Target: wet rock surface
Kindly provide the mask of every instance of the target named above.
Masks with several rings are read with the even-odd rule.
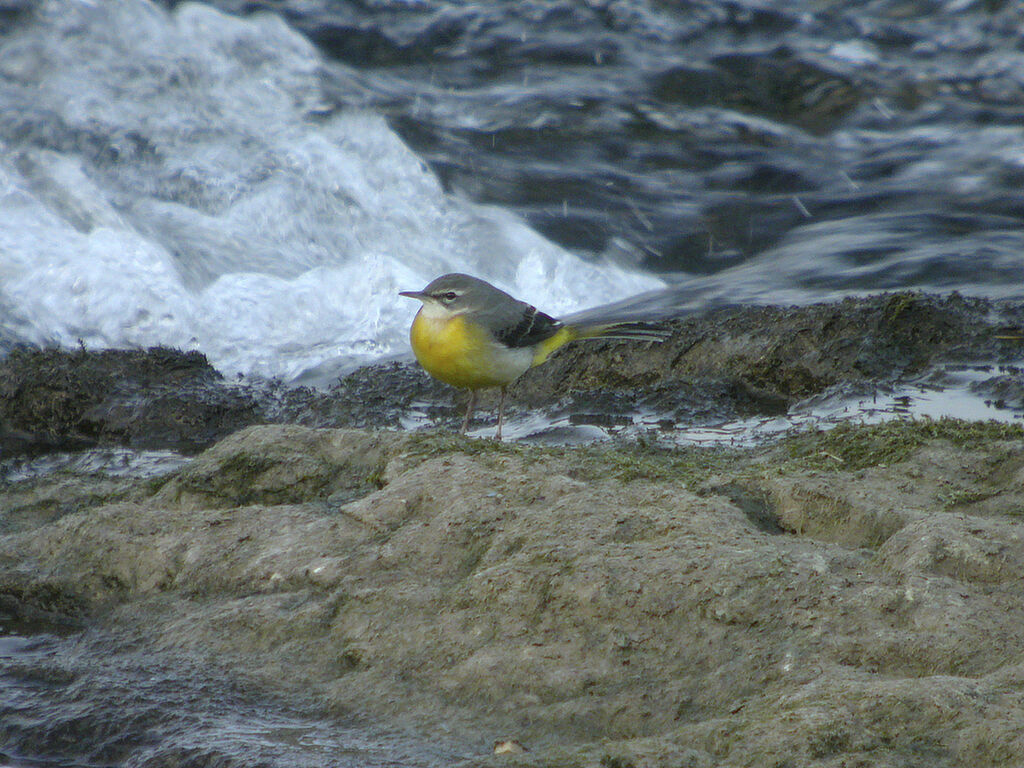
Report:
[[[1019,306],[956,296],[941,297],[910,293],[898,293],[802,307],[755,307],[733,308],[670,323],[674,333],[665,344],[642,346],[600,341],[564,349],[546,365],[531,370],[512,388],[515,393],[542,399],[569,390],[614,386],[662,388],[680,381],[727,382],[736,387],[733,402],[747,401],[755,411],[758,399],[785,405],[843,382],[884,382],[921,373],[940,360],[971,362],[1007,362],[1020,360],[1024,313]]]
[[[0,458],[116,444],[142,448],[170,448],[191,454],[260,417],[261,408],[252,398],[225,385],[221,377],[199,352],[186,353],[164,348],[145,350],[110,350],[98,352],[19,348],[0,361]]]

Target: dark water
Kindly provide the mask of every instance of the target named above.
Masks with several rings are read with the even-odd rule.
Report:
[[[48,621],[24,621],[0,613],[0,765],[30,768],[97,768],[104,765],[146,768],[250,766],[292,768],[413,766],[423,768],[451,765],[461,759],[442,744],[433,745],[372,724],[334,720],[266,695],[234,681],[228,673],[153,652],[146,644],[84,627]]]
[[[379,110],[454,192],[514,210],[538,230],[572,250],[638,263],[675,281],[689,279],[686,291],[723,299],[808,300],[844,292],[914,287],[1002,296],[1024,293],[1024,130],[1024,3],[962,0],[878,0],[874,2],[617,2],[613,0],[346,2],[327,0],[218,0],[214,5],[236,13],[278,12],[338,63],[325,74],[329,94]],[[718,283],[691,280],[747,264]]]

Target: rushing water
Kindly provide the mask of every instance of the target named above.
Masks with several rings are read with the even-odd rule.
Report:
[[[0,346],[23,341],[97,347],[162,343],[203,350],[220,370],[295,378],[328,360],[359,362],[406,351],[405,329],[415,307],[394,295],[446,271],[463,270],[488,278],[554,314],[644,294],[637,311],[697,310],[718,302],[806,302],[848,293],[910,287],[1018,297],[1024,284],[1021,182],[1024,172],[1020,3],[884,1],[869,4],[569,1],[482,2],[285,0],[156,5],[139,0],[47,0],[5,5],[0,25]]]

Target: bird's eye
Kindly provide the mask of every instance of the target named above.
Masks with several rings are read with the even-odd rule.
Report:
[[[451,303],[457,298],[457,294],[453,291],[448,291],[441,296],[442,301],[446,303]]]

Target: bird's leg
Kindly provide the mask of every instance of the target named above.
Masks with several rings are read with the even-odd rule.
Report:
[[[476,390],[470,390],[470,394],[467,409],[460,433],[464,435],[466,434],[472,414],[474,410],[476,398]]]
[[[498,414],[498,421],[495,439],[501,442],[502,438],[503,413],[506,394],[506,387],[502,386],[500,390],[500,396]]]

